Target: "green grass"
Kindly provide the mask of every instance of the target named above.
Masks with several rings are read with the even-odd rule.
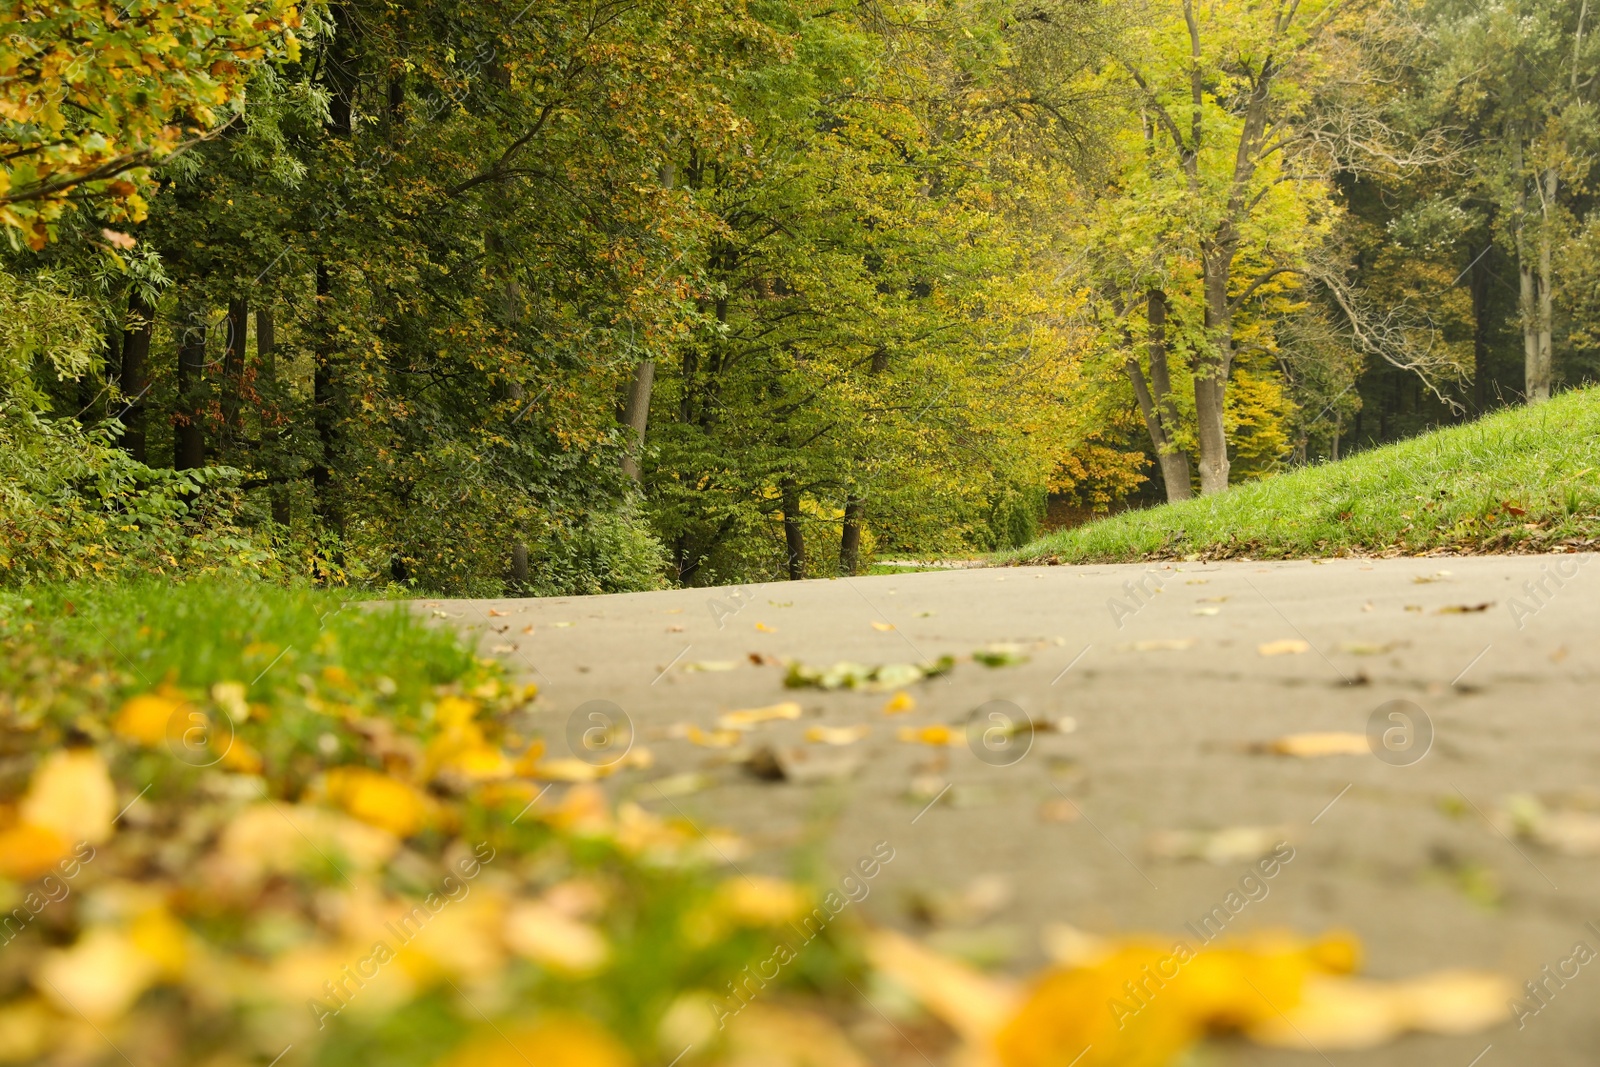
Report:
[[[1147,559],[1287,558],[1350,555],[1403,555],[1443,551],[1466,553],[1554,551],[1600,538],[1600,387],[1569,391],[1541,407],[1509,409],[1464,426],[1441,430],[1355,456],[1236,487],[1224,494],[1127,513],[1047,536],[995,559],[1001,563],[1137,561]]]

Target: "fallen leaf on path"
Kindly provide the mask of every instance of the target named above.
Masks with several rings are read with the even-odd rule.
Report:
[[[1546,807],[1538,798],[1525,794],[1515,794],[1506,799],[1506,813],[1498,822],[1508,823],[1515,834],[1554,851],[1571,856],[1587,856],[1600,855],[1600,814],[1589,811]]]
[[[669,731],[669,736],[685,739],[698,746],[712,748],[729,748],[742,741],[743,735],[738,729],[719,729],[708,732],[695,724],[678,724]]]
[[[1197,607],[1192,610],[1192,614],[1198,616],[1215,616],[1219,615],[1221,610],[1220,607],[1210,606],[1208,607]]]
[[[1463,614],[1483,612],[1493,606],[1494,602],[1490,601],[1471,605],[1447,605],[1439,608],[1436,614]]]
[[[946,746],[954,744],[960,735],[947,726],[936,724],[920,728],[902,727],[897,732],[898,739],[903,742],[914,743],[936,746]]]
[[[1236,826],[1213,831],[1191,831],[1175,830],[1159,831],[1150,835],[1145,847],[1156,858],[1179,860],[1201,860],[1218,865],[1252,862],[1273,852],[1277,846],[1288,839],[1287,828],[1274,826]]]
[[[785,720],[798,720],[802,714],[801,704],[794,702],[784,702],[762,707],[730,711],[719,716],[718,723],[719,727],[730,730],[745,730],[766,722]]]
[[[843,660],[824,670],[791,661],[784,684],[791,688],[811,686],[830,690],[839,688],[868,691],[878,691],[898,689],[923,679],[935,677],[949,671],[954,665],[954,657],[944,656],[932,664],[915,665],[902,663],[894,663],[871,666]]]
[[[517,646],[510,644],[498,644],[491,647],[491,654],[508,654],[515,651]]]
[[[550,625],[555,628],[572,628],[575,624],[569,621],[558,621],[550,623]]]
[[[1268,657],[1282,655],[1302,654],[1310,650],[1310,646],[1308,642],[1298,639],[1280,639],[1258,645],[1257,650],[1259,655]]]
[[[1158,639],[1137,641],[1128,647],[1137,652],[1172,651],[1188,650],[1196,645],[1196,640],[1192,638],[1185,638],[1181,639]]]
[[[1505,1003],[1516,994],[1512,983],[1497,974],[1455,969],[1400,982],[1308,976],[1298,1002],[1248,1028],[1248,1037],[1260,1044],[1305,1050],[1372,1048],[1392,1040],[1409,1030],[1454,1035],[1475,1032],[1502,1021],[1506,1013]]]
[[[533,624],[529,624],[523,628],[521,632],[524,634],[530,634],[534,633],[534,628]]]
[[[760,632],[769,633],[773,633],[777,632],[775,628],[767,625],[761,622],[757,622],[755,625],[755,629]]]
[[[902,690],[895,693],[882,707],[883,714],[890,715],[908,713],[915,709],[916,703],[913,697],[907,692]]]
[[[1339,649],[1345,653],[1359,655],[1378,655],[1387,653],[1405,644],[1404,642],[1371,643],[1371,642],[1347,641],[1340,643]]]
[[[1371,751],[1365,734],[1350,732],[1310,732],[1288,735],[1252,747],[1257,751],[1278,755],[1308,758],[1342,755],[1368,755]]]
[[[1452,572],[1445,570],[1441,570],[1431,575],[1425,576],[1417,576],[1413,578],[1413,584],[1430,584],[1446,580],[1450,577]]]
[[[1041,821],[1055,823],[1072,823],[1078,821],[1081,816],[1077,806],[1067,799],[1056,797],[1048,799],[1041,803],[1038,812],[1038,816]]]
[[[806,741],[836,746],[852,745],[870,735],[871,727],[864,724],[844,727],[813,726],[807,729],[805,736]]]
[[[489,608],[487,614],[492,617],[504,617],[509,616],[510,612],[502,611],[493,608]]]
[[[650,783],[650,789],[646,796],[657,794],[670,798],[690,795],[703,790],[713,784],[713,780],[708,775],[693,772],[664,777]]]
[[[1029,658],[1024,651],[1023,646],[1013,643],[993,643],[973,652],[973,659],[977,662],[992,668],[1018,665],[1027,662]]]
[[[892,624],[873,620],[870,624],[873,629],[882,632],[894,631],[895,627]]]
[[[681,669],[686,673],[705,673],[724,672],[734,670],[738,665],[737,661],[693,661],[684,664]]]
[[[685,627],[681,624],[675,624],[667,627],[667,632],[672,633],[680,633],[685,631]]]

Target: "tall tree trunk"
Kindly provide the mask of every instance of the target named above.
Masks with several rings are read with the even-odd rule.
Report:
[[[342,514],[334,499],[332,476],[335,448],[335,429],[337,421],[333,368],[335,340],[331,323],[332,309],[331,274],[326,264],[319,262],[316,269],[316,287],[318,316],[313,387],[314,420],[318,437],[318,455],[311,471],[313,484],[315,512],[327,529],[343,535]]]
[[[1176,445],[1174,438],[1178,417],[1171,391],[1166,339],[1167,301],[1163,291],[1153,288],[1147,295],[1147,353],[1150,366],[1150,380],[1148,384],[1137,359],[1131,355],[1125,365],[1125,370],[1131,382],[1161,470],[1168,502],[1191,499],[1192,487],[1189,456]]]
[[[255,312],[257,362],[259,366],[259,371],[265,380],[277,384],[275,345],[275,323],[271,307],[258,307]],[[292,518],[289,486],[280,482],[269,486],[269,497],[273,522],[288,528]]]
[[[1514,226],[1519,278],[1519,316],[1522,326],[1524,354],[1524,397],[1526,402],[1535,403],[1548,397],[1548,382],[1542,377],[1540,356],[1538,275],[1527,232],[1528,208],[1527,178],[1524,172],[1522,131],[1512,128],[1509,132],[1513,155],[1513,168],[1518,185]]]
[[[143,463],[147,461],[146,434],[146,395],[149,389],[149,356],[153,331],[154,309],[147,305],[136,289],[130,292],[128,304],[128,327],[124,333],[119,383],[124,402],[120,418],[124,428],[120,445],[132,460]]]
[[[848,496],[845,504],[840,544],[840,572],[847,577],[859,573],[860,565],[860,549],[865,503],[862,498],[853,494]]]
[[[242,429],[242,400],[248,324],[248,300],[242,296],[229,300],[226,322],[226,347],[223,365],[223,381],[221,405],[224,435],[232,442],[236,442]]]
[[[206,337],[207,331],[201,308],[186,300],[180,300],[178,318],[177,376],[174,406],[174,468],[180,470],[195,469],[204,466],[205,456],[203,380],[207,354]]]
[[[1540,191],[1541,221],[1538,238],[1538,263],[1536,281],[1534,357],[1528,387],[1529,402],[1541,402],[1550,399],[1553,386],[1553,236],[1555,222],[1558,175],[1553,167],[1546,170]]]
[[[792,478],[784,478],[780,484],[781,501],[787,556],[787,572],[789,580],[799,580],[805,577],[806,565],[803,532],[800,521],[800,496],[798,486]]]
[[[1226,384],[1231,364],[1231,308],[1228,301],[1228,274],[1231,266],[1232,248],[1230,244],[1212,245],[1203,257],[1204,270],[1205,324],[1211,351],[1196,357],[1194,382],[1199,450],[1201,495],[1210,495],[1228,489],[1230,467],[1224,421]]]
[[[1488,401],[1489,303],[1491,276],[1487,259],[1490,248],[1484,248],[1471,264],[1469,288],[1472,308],[1474,365],[1473,376],[1473,410],[1479,414],[1486,410]]]
[[[644,446],[648,424],[649,408],[655,373],[655,364],[653,360],[642,360],[635,368],[630,380],[621,422],[630,432],[629,450],[622,459],[622,469],[637,483],[640,479],[639,457]]]

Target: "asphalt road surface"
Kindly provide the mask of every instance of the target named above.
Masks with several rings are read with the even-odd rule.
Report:
[[[1366,974],[1394,978],[1450,966],[1496,969],[1519,985],[1570,956],[1576,942],[1600,947],[1600,778],[1595,682],[1600,673],[1600,569],[1585,555],[979,569],[567,599],[419,602],[417,609],[480,633],[480,649],[542,687],[535,720],[557,754],[609,762],[622,738],[654,759],[605,779],[614,796],[743,834],[753,848],[740,867],[789,874],[800,856],[823,881],[887,841],[895,854],[857,908],[950,951],[1020,975],[1046,963],[1047,929],[1063,921],[1095,933],[1178,932],[1217,905],[1272,840],[1290,841],[1296,855],[1229,929],[1353,930],[1367,947]],[[1533,1016],[1466,1037],[1412,1036],[1371,1051],[1290,1052],[1228,1042],[1207,1047],[1197,1062],[1219,1065],[1429,1065],[1592,1064],[1600,1047],[1600,972],[1585,968]],[[876,692],[785,687],[786,664],[921,664],[956,658],[945,674]],[[1368,746],[1349,754],[1301,756],[1273,752],[1273,740],[1310,731],[1367,735]],[[731,734],[718,728],[720,714],[796,700],[803,715]],[[901,734],[943,724],[954,744],[930,745]],[[915,702],[910,711],[884,712],[899,689]]]

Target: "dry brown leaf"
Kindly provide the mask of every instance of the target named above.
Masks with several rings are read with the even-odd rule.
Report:
[[[1447,605],[1439,608],[1436,614],[1458,614],[1481,613],[1493,606],[1494,602],[1491,601],[1468,605],[1463,604],[1453,605]]]

